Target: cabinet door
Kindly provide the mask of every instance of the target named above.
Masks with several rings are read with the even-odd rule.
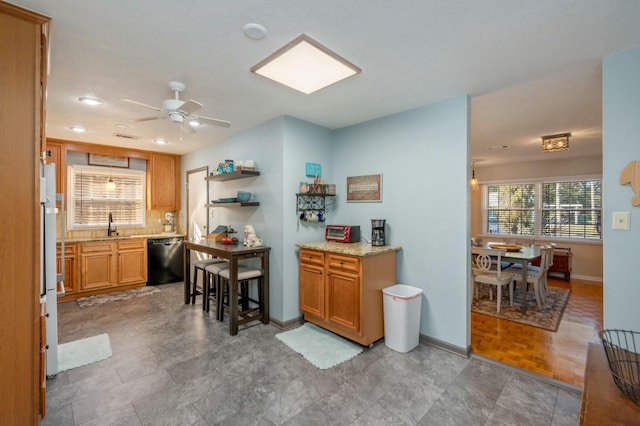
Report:
[[[147,282],[147,261],[146,250],[136,250],[134,251],[124,251],[118,253],[118,284],[121,285],[143,282]]]
[[[65,153],[63,144],[47,140],[47,150],[52,154],[47,160],[47,164],[55,164],[56,189],[56,193],[64,193],[66,173],[65,172]]]
[[[325,300],[324,295],[324,268],[317,266],[304,263],[300,263],[299,286],[300,309],[303,313],[315,316],[319,318],[324,318],[324,313]]]
[[[149,185],[150,183],[151,203],[150,209],[179,210],[179,185],[177,182],[179,179],[179,157],[167,155],[152,154],[151,159],[151,163],[150,167],[151,171]]]
[[[116,272],[117,264],[115,255],[116,251],[113,243],[105,242],[101,243],[82,243],[79,248],[80,252],[79,258],[80,262],[80,290],[84,291],[112,287],[116,282]]]
[[[361,300],[360,279],[359,275],[331,269],[329,269],[327,279],[327,311],[326,320],[332,323],[354,332],[359,333],[361,330]]]

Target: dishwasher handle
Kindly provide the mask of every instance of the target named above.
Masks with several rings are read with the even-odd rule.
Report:
[[[175,244],[179,244],[183,242],[183,239],[179,238],[165,238],[163,239],[152,239],[148,241],[149,246],[150,245],[164,245],[166,246]]]

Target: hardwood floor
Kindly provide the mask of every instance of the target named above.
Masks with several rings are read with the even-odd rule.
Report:
[[[555,278],[549,278],[549,286],[571,288],[572,291],[557,333],[481,314],[472,313],[471,323],[472,327],[471,333],[472,349],[473,353],[552,378],[581,388],[584,382],[584,374],[588,343],[599,341],[598,333],[603,324],[603,306],[602,283],[572,279],[569,283]]]

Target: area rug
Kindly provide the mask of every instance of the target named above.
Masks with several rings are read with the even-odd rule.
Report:
[[[94,363],[108,358],[112,356],[112,352],[110,344],[110,340],[108,334],[102,334],[83,339],[58,345],[58,372],[61,372],[82,366]]]
[[[500,314],[496,312],[496,293],[494,287],[494,296],[492,301],[489,300],[489,287],[481,285],[478,299],[473,298],[472,307],[472,312],[480,313],[552,331],[557,331],[569,298],[571,290],[563,288],[549,287],[549,295],[547,296],[546,303],[541,309],[537,305],[532,286],[531,285],[527,293],[527,313],[523,317],[522,310],[522,285],[517,285],[514,290],[514,302],[513,306],[509,306],[508,291],[503,290],[503,298],[501,304],[501,309]],[[506,297],[504,293],[507,292]]]
[[[293,330],[277,334],[276,337],[292,349],[301,355],[319,369],[327,369],[333,367],[358,355],[363,351],[362,347],[350,342],[343,338],[331,332],[307,322],[303,325]]]
[[[97,295],[85,297],[77,299],[77,302],[80,308],[90,307],[112,302],[131,299],[139,297],[147,296],[160,291],[158,288],[151,286],[146,286],[133,289]]]

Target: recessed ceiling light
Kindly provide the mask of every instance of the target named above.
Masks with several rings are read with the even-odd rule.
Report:
[[[264,38],[266,35],[266,29],[261,25],[254,23],[248,23],[243,27],[243,31],[246,36],[252,39],[258,40]]]
[[[251,72],[270,79],[306,94],[310,94],[323,88],[361,72],[361,69],[304,34],[303,34],[251,68]]]
[[[168,141],[167,141],[163,139],[156,139],[153,141],[157,144],[161,145],[168,144]]]
[[[81,126],[71,126],[69,129],[77,133],[84,133],[88,130],[87,129]]]
[[[103,104],[104,103],[100,100],[96,98],[88,97],[80,97],[78,100],[82,103],[87,104],[85,105],[95,106]]]

